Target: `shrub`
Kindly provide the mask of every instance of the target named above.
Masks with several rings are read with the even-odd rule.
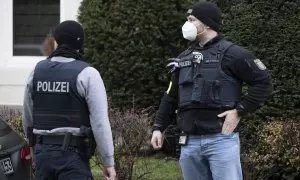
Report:
[[[111,101],[109,99],[109,107],[108,109],[113,138],[115,155],[115,166],[117,174],[117,178],[124,180],[138,179],[142,179],[146,176],[151,173],[150,161],[143,157],[148,156],[151,151],[150,147],[151,127],[151,118],[153,114],[152,107],[138,111],[133,108],[127,109],[122,110],[112,105]],[[94,157],[90,162],[93,167],[98,166],[96,167],[103,170],[98,153]],[[137,165],[137,163],[139,164],[143,163],[143,166]]]
[[[115,151],[115,155],[116,163],[115,167],[117,172],[118,179],[127,180],[132,179],[134,173],[133,168],[136,162],[138,157],[142,155],[140,153],[143,148],[148,147],[149,142],[151,133],[150,118],[151,117],[146,110],[142,111],[138,113],[133,109],[124,110],[122,111],[116,108],[110,108],[110,118],[113,135]],[[149,173],[149,169],[147,168],[147,164],[145,164],[142,169],[138,170],[139,174],[134,176],[138,179]]]
[[[282,180],[289,179],[295,179],[300,177],[300,122],[293,121],[296,119],[299,120],[299,117],[295,117],[295,119],[287,119],[284,120],[279,118],[269,122],[264,122],[261,128],[258,132],[257,139],[252,139],[253,143],[251,148],[244,150],[243,154],[244,174],[248,176],[254,176],[253,179],[278,179]],[[249,140],[242,139],[242,141],[247,141]]]

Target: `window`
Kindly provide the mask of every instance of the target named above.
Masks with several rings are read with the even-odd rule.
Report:
[[[42,56],[41,46],[44,40],[52,28],[60,22],[60,0],[13,0],[13,56]]]

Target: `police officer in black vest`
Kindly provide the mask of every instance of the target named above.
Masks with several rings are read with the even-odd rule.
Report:
[[[84,31],[80,24],[74,21],[64,21],[56,27],[53,33],[57,46],[54,52],[45,60],[39,62],[27,80],[27,84],[25,91],[22,120],[24,130],[34,151],[34,159],[36,170],[36,179],[41,180],[57,179],[72,180],[93,179],[89,166],[89,160],[97,146],[104,168],[103,173],[106,179],[114,180],[116,173],[114,167],[114,152],[111,129],[108,117],[106,91],[99,72],[84,61],[82,56],[84,37]]]
[[[234,131],[240,120],[243,116],[254,111],[263,104],[272,93],[272,86],[270,77],[265,65],[250,52],[241,47],[221,38],[219,34],[221,22],[221,11],[215,4],[207,2],[194,4],[188,11],[187,21],[182,27],[183,38],[194,41],[194,44],[168,64],[172,73],[172,77],[169,88],[163,97],[158,111],[156,117],[151,143],[156,150],[162,147],[162,133],[171,122],[177,109],[177,123],[182,133],[179,140],[181,146],[180,163],[184,178],[185,180],[242,180],[242,173],[240,161],[240,150],[239,137],[238,133]],[[242,96],[242,86],[244,82],[248,85],[248,91],[246,95]]]

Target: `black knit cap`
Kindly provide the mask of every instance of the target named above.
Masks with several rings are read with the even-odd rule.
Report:
[[[215,4],[208,2],[199,2],[201,3],[194,4],[191,9],[188,10],[187,14],[195,16],[196,18],[212,29],[218,32],[219,32],[221,24],[222,19],[221,15],[221,11]]]
[[[84,37],[84,33],[83,29],[81,25],[75,21],[71,20],[68,20],[61,23],[55,28],[53,32],[53,36],[56,41],[58,45],[63,45],[63,44],[67,45],[71,48],[75,49],[76,50],[82,50],[83,48]]]

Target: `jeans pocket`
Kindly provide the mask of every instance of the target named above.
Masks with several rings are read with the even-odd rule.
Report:
[[[233,133],[225,134],[221,132],[220,135],[220,136],[225,137],[230,137],[234,136],[235,133]]]
[[[237,142],[238,144],[239,142],[239,134],[234,132],[233,133],[227,134],[220,133],[220,137],[221,136],[223,140],[232,140]]]
[[[193,158],[193,152],[191,151],[191,147],[190,147],[187,145],[183,146],[181,146],[181,151],[180,155],[179,162],[185,162],[186,159],[190,159]]]

